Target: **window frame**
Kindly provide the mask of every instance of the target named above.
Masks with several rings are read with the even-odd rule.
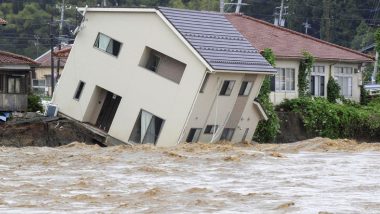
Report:
[[[251,81],[242,81],[241,87],[240,87],[238,96],[249,96],[249,94],[250,94],[253,87],[253,82]],[[246,95],[247,89],[247,88],[249,85],[250,83],[250,87],[247,94]],[[244,84],[244,83],[246,83],[245,87]],[[243,91],[243,87],[244,85],[244,89]]]
[[[86,84],[84,81],[80,80],[78,83],[77,87],[75,91],[73,99],[77,101],[79,101],[83,93],[84,88]],[[77,96],[78,94],[78,98]]]
[[[205,89],[207,85],[207,83],[211,74],[207,72],[201,86],[199,94],[200,93],[204,93]]]
[[[220,137],[220,141],[232,141],[236,129],[234,128],[224,128]],[[230,133],[231,132],[233,133]]]
[[[320,65],[316,65],[312,67],[312,71],[310,75],[310,80],[309,84],[310,94],[315,97],[324,97],[326,94],[326,79],[325,70],[325,66]],[[318,90],[319,88],[317,95],[316,94],[315,84],[314,87],[314,95],[312,92],[312,79],[314,76],[314,85],[317,78],[318,80]],[[323,93],[321,96],[321,79],[323,77]]]
[[[346,98],[352,98],[353,96],[353,82],[354,72],[354,68],[349,66],[337,66],[336,68],[335,66],[334,77],[335,81],[337,82],[340,87],[340,95],[345,97]],[[347,95],[344,94],[344,84],[347,80],[347,84],[346,84],[348,88],[349,94]],[[342,80],[342,84],[339,82],[341,82],[340,79]]]
[[[27,93],[26,82],[26,76],[24,75],[19,75],[7,74],[9,75],[5,75],[6,87],[5,85],[6,93],[9,94],[23,94]],[[9,86],[9,82],[12,78],[14,81],[13,91],[11,92],[10,93]],[[17,86],[16,81],[17,79],[19,82],[19,90],[16,90]]]
[[[139,144],[151,144],[156,145],[162,133],[166,120],[144,109],[140,109],[139,114],[138,114],[133,127],[131,131],[130,136],[128,141],[133,142]],[[135,131],[139,132],[139,128],[135,126],[137,126],[139,119],[141,123],[141,120],[141,119],[143,112],[147,113],[147,114],[151,115],[148,125],[146,128],[144,136],[141,136],[141,124],[140,125],[140,138],[139,142],[135,142],[132,138],[134,137],[133,135]],[[146,142],[146,138],[149,133],[148,132],[148,128],[151,128],[151,125],[156,123],[155,119],[161,120],[161,124],[158,131],[159,132],[158,135],[155,135],[154,143]],[[137,128],[136,130],[134,129]]]
[[[219,96],[230,96],[232,94],[235,84],[236,81],[234,80],[224,80],[221,87],[219,92]],[[225,83],[228,82],[228,84],[224,92],[223,91],[223,88],[225,87]],[[231,83],[232,83],[231,89],[230,89],[229,93],[227,93]],[[221,93],[223,92],[223,94]]]
[[[151,52],[148,57],[148,58],[145,68],[155,73],[157,73],[158,70],[161,62],[161,56],[158,54],[153,52],[153,53]],[[158,61],[157,65],[156,65],[154,70],[150,68],[152,68],[152,67],[151,63],[153,58],[157,60]]]
[[[200,137],[202,133],[202,128],[190,128],[190,129],[186,138],[186,142],[189,143],[194,143],[199,142]],[[194,134],[192,139],[191,140],[190,142],[189,139],[189,138],[191,131],[194,131]],[[199,135],[197,135],[197,131],[199,131]]]
[[[278,72],[275,76],[275,92],[296,92],[296,69],[294,68],[277,68]],[[292,78],[289,78],[287,74],[290,72],[292,72]],[[290,89],[287,89],[290,83]],[[282,83],[284,87],[283,88],[285,89],[282,89]],[[281,75],[281,76],[279,75],[280,73]],[[290,80],[290,81],[287,80],[291,79]]]
[[[95,40],[93,47],[96,49],[101,51],[105,53],[113,56],[117,58],[119,56],[121,49],[123,45],[124,44],[119,41],[103,33],[99,32],[98,33]],[[119,47],[119,49],[116,55],[113,53],[114,51],[112,50],[112,53],[111,53],[107,51],[109,44],[110,46],[110,41],[116,42],[120,44]],[[100,34],[101,35],[102,35],[109,38],[110,39],[107,45],[107,48],[105,50],[99,47]]]
[[[217,131],[219,127],[218,125],[208,125],[205,127],[204,134],[215,134]]]

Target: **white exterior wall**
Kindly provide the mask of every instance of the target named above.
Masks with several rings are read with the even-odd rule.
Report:
[[[161,146],[175,145],[178,141],[205,72],[206,68],[184,44],[155,13],[121,13],[87,12],[84,27],[78,34],[65,67],[63,74],[58,84],[52,101],[59,106],[60,112],[80,121],[86,122],[84,117],[92,95],[97,85],[122,97],[120,104],[108,133],[113,137],[122,141],[128,141],[130,134],[141,108],[165,120],[164,124],[156,145]],[[179,85],[152,72],[138,65],[146,46],[155,49],[186,64],[187,65]],[[96,37],[100,32],[122,43],[118,58],[93,47]],[[80,79],[86,83],[79,101],[72,99]]]
[[[284,99],[291,99],[298,98],[298,82],[299,64],[299,60],[281,60],[276,61],[276,68],[291,68],[295,69],[295,91],[279,91],[271,92],[270,97],[271,101],[276,105],[280,104]],[[325,97],[327,97],[327,85],[330,72],[330,65],[331,67],[331,74],[334,78],[334,72],[336,67],[351,67],[354,69],[359,69],[359,65],[356,63],[344,63],[330,62],[316,61],[313,66],[323,66],[325,69]],[[362,74],[363,73],[359,72],[352,75],[352,97],[347,97],[345,98],[350,99],[356,102],[360,102],[360,86],[362,83]]]
[[[276,105],[281,103],[284,99],[293,99],[298,97],[298,81],[299,65],[299,61],[291,61],[283,60],[279,60],[277,61],[276,62],[276,68],[290,68],[295,69],[295,90],[293,91],[281,91],[271,92],[270,94],[270,98],[273,104],[274,103]]]
[[[240,142],[244,134],[246,128],[250,128],[245,140],[251,140],[257,125],[261,117],[258,111],[253,105],[253,100],[258,94],[262,84],[265,75],[255,74],[248,74],[254,79],[253,86],[249,95],[247,98],[247,102],[243,109],[241,118],[237,127],[223,127],[223,126],[229,118],[238,97],[239,90],[242,82],[245,78],[244,74],[232,73],[216,73],[210,75],[204,89],[204,92],[199,94],[195,105],[185,130],[181,141],[184,142],[187,138],[191,128],[203,128],[198,142],[211,142],[213,135],[211,134],[203,134],[207,125],[219,125],[215,142],[218,141],[222,132],[223,128],[236,128],[232,140],[234,142]],[[219,95],[224,80],[231,80],[236,81],[230,96],[223,96]]]

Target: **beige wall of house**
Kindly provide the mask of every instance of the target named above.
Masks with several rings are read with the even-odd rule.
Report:
[[[158,16],[154,13],[119,13],[87,12],[83,28],[78,34],[62,75],[59,81],[52,101],[59,106],[60,112],[80,121],[94,123],[97,109],[96,104],[97,103],[94,93],[97,86],[105,89],[122,97],[121,101],[108,133],[113,137],[122,141],[128,141],[133,127],[141,109],[151,113],[165,120],[156,145],[161,146],[171,146],[177,143],[205,73],[206,68]],[[186,64],[186,67],[181,80],[178,84],[138,65],[146,46],[147,46]],[[104,34],[122,43],[120,51],[117,57],[95,48],[94,44],[99,31]],[[72,99],[80,81],[84,81],[85,85],[79,100]],[[102,102],[101,95],[98,100]]]
[[[218,141],[220,138],[224,128],[230,128],[234,129],[234,133],[232,139],[233,142],[241,142],[247,128],[249,129],[244,140],[251,140],[258,122],[262,119],[256,107],[254,107],[253,102],[254,98],[257,97],[265,75],[256,74],[222,73],[215,73],[210,75],[205,85],[203,92],[199,94],[185,130],[181,141],[185,141],[189,135],[190,129],[195,128],[202,129],[199,139],[200,142],[205,142]],[[230,96],[220,95],[221,88],[225,80],[234,81],[234,86],[230,95]],[[253,85],[248,96],[238,96],[241,85],[243,81],[252,81]],[[205,130],[208,125],[217,125],[218,127],[216,134],[206,134]]]
[[[340,81],[344,81],[350,85],[349,82],[351,82],[351,89],[347,89],[346,92],[352,89],[352,93],[347,93],[352,95],[344,96],[348,99],[358,102],[360,101],[360,86],[362,83],[362,73],[360,70],[358,63],[344,63],[334,62],[316,61],[313,66],[318,66],[323,67],[324,71],[324,97],[327,97],[327,84],[330,72],[330,66],[331,68],[331,74],[334,78],[338,79],[338,76],[342,76],[344,78]],[[293,99],[298,97],[298,82],[299,64],[299,60],[285,60],[281,59],[276,62],[276,68],[285,68],[294,69],[295,73],[294,86],[294,90],[284,90],[278,89],[278,84],[275,92],[271,92],[270,97],[272,102],[276,105],[280,104],[284,99]],[[352,68],[352,74],[346,74],[340,75],[335,72],[339,68]],[[348,79],[352,78],[352,82]],[[318,75],[323,75],[319,73]]]
[[[45,95],[51,96],[51,88],[50,84],[48,87],[48,82],[50,83],[51,68],[49,67],[39,67],[35,69],[35,73],[36,75],[34,79],[37,80],[45,80],[45,84],[47,89],[47,94]],[[60,73],[62,73],[63,69],[63,67],[60,67]],[[49,80],[46,79],[46,75],[49,75]],[[41,88],[41,86],[36,86],[32,85],[32,87],[37,87]]]

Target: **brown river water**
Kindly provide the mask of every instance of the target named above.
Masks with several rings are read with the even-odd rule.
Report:
[[[136,147],[122,146],[103,148],[98,146],[75,143],[56,148],[38,147],[10,148],[0,146],[0,213],[321,213],[380,213],[380,144],[368,144],[345,140],[333,140],[317,138],[315,139],[286,145],[256,145],[223,143],[182,145],[172,148],[159,148],[145,145]]]

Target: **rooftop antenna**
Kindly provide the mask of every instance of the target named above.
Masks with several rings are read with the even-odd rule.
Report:
[[[224,0],[220,0],[220,13],[224,13],[225,12],[224,9],[225,5],[236,5],[235,13],[240,13],[241,6],[245,6],[249,4],[243,3],[242,4],[242,0],[237,0],[237,3],[225,3],[225,1]]]
[[[305,28],[305,34],[308,34],[308,29],[311,29],[311,25],[308,23],[308,19],[307,18],[306,22],[305,22],[302,24]]]

